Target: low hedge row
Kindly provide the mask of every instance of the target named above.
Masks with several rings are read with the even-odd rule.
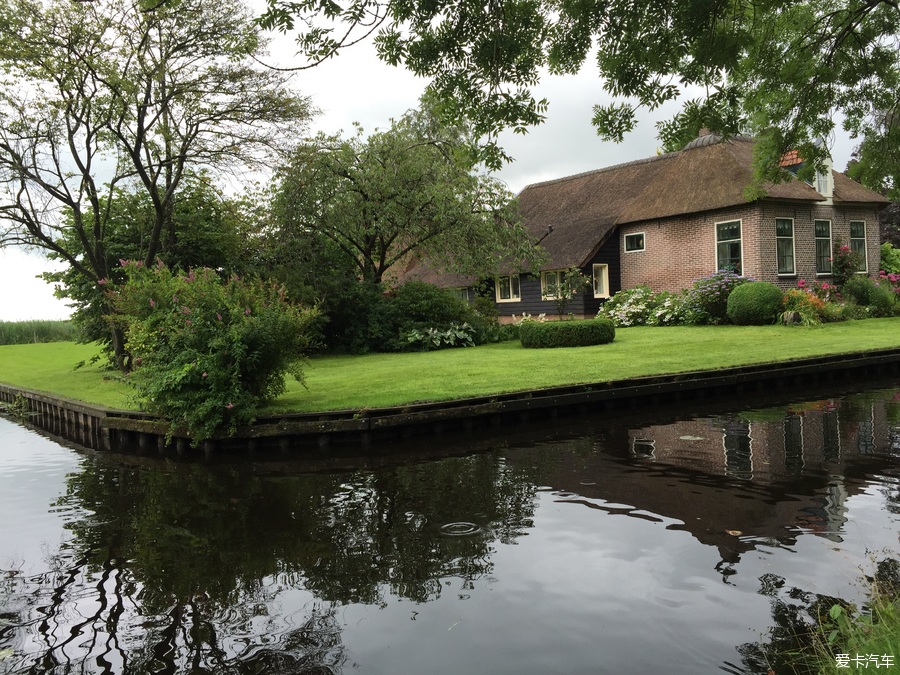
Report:
[[[611,343],[615,336],[615,328],[613,322],[608,319],[598,318],[587,320],[559,321],[547,322],[523,322],[520,327],[520,338],[523,347],[531,348],[577,347]]]

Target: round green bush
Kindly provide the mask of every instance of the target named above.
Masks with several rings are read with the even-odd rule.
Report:
[[[611,320],[602,318],[585,320],[541,322],[526,321],[520,325],[520,339],[524,348],[543,348],[587,346],[605,344],[613,341],[615,336],[615,326]]]
[[[727,301],[727,317],[733,323],[739,325],[767,325],[775,322],[782,308],[784,294],[782,290],[773,283],[755,281],[742,284],[736,287],[730,294]]]

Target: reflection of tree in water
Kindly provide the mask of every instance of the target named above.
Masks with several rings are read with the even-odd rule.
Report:
[[[41,645],[14,666],[34,673],[97,672],[339,673],[346,659],[336,612],[340,604],[355,602],[383,604],[387,593],[421,602],[437,598],[447,576],[471,584],[490,572],[494,541],[509,542],[530,524],[534,506],[534,487],[516,475],[495,455],[485,454],[379,471],[275,477],[256,477],[239,468],[163,464],[147,470],[108,466],[99,459],[86,459],[82,471],[68,478],[67,493],[57,505],[81,514],[66,525],[74,537],[50,558],[50,572],[25,583],[34,603],[21,608],[3,640],[24,642],[23,630]],[[459,531],[443,526],[465,522],[467,536],[451,536]]]
[[[828,633],[833,627],[828,611],[836,604],[848,609],[852,605],[842,599],[806,591],[795,587],[785,588],[786,583],[783,577],[773,574],[765,574],[760,579],[760,594],[771,598],[773,626],[769,628],[766,642],[747,643],[738,647],[744,667],[740,672],[759,673],[794,673],[798,675],[814,675],[818,671],[798,657],[801,653],[809,654],[815,651],[814,641],[817,637]],[[868,583],[879,588],[886,597],[900,598],[900,561],[893,558],[886,558],[877,562],[874,576],[866,579]]]

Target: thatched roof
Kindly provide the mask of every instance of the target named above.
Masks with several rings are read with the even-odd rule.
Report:
[[[548,253],[548,261],[543,268],[550,270],[584,266],[618,226],[652,220],[721,209],[749,203],[744,194],[745,188],[753,182],[753,141],[745,136],[727,139],[711,134],[699,137],[679,151],[527,186],[519,195],[519,209],[529,233]],[[791,177],[786,182],[762,185],[766,200],[817,203],[826,201],[825,197],[804,181]],[[840,173],[834,171],[834,203],[887,204],[888,200]],[[420,278],[442,286],[463,285],[464,278],[459,277],[448,283],[449,277],[420,266],[408,271],[406,278]]]
[[[752,156],[754,143],[748,138],[740,137],[724,140],[715,134],[697,138],[680,151],[528,186],[519,195],[520,209],[529,232],[549,253],[549,261],[545,269],[559,269],[586,264],[601,243],[620,225],[732,207],[748,203],[743,190],[753,182]],[[804,181],[792,178],[783,183],[762,185],[767,200],[815,203],[825,201],[825,197]],[[871,203],[889,203],[886,199],[862,186],[838,172],[834,172],[834,202]]]

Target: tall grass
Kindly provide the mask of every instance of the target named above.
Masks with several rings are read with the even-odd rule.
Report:
[[[71,341],[75,339],[75,330],[70,321],[31,320],[29,321],[7,322],[0,321],[0,345],[25,344]]]

